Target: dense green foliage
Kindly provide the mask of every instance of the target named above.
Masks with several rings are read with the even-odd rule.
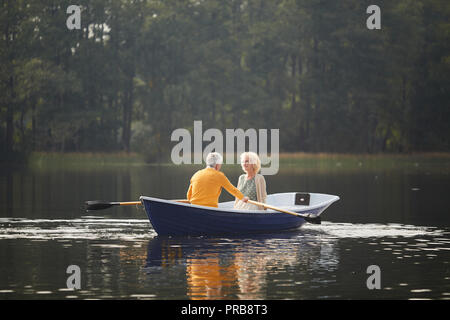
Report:
[[[68,30],[66,8],[74,1],[48,0],[0,0],[0,140],[3,156],[32,151],[144,151],[149,161],[170,155],[172,131],[177,128],[192,129],[194,120],[203,120],[203,128],[280,128],[280,151],[339,152],[371,152],[449,151],[450,89],[450,2],[446,0],[418,0],[376,1],[381,10],[381,30],[369,30],[366,25],[368,1],[350,0],[81,0],[81,30]]]

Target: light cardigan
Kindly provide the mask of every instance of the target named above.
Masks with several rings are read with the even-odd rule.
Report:
[[[258,202],[266,203],[267,194],[266,189],[266,183],[264,178],[265,177],[260,174],[256,174],[254,178],[255,180],[257,199]],[[243,181],[243,179],[246,179],[247,174],[244,174],[239,177],[238,184],[238,189],[241,185],[241,181]],[[261,210],[265,210],[265,208],[261,206],[257,207]],[[237,197],[235,200],[235,205],[239,200]]]

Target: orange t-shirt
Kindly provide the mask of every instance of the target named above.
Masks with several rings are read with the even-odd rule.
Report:
[[[232,185],[223,172],[219,171],[209,167],[198,171],[192,176],[187,194],[187,199],[193,204],[214,207],[218,207],[218,200],[223,187],[231,194],[241,200],[244,196],[237,188]]]

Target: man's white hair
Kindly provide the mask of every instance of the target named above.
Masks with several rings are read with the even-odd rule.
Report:
[[[211,152],[213,153],[209,153],[206,158],[206,165],[209,167],[214,168],[216,165],[224,163],[223,162],[223,158],[220,154],[216,152]]]

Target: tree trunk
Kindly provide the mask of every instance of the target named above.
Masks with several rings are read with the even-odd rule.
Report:
[[[5,149],[7,155],[13,152],[13,137],[14,133],[13,112],[13,105],[15,101],[14,82],[13,76],[10,76],[9,82],[10,92],[10,100],[7,104],[6,121],[6,140]]]
[[[31,149],[32,151],[36,151],[36,103],[33,99],[32,106],[32,134]]]
[[[296,73],[297,61],[297,57],[294,53],[291,58],[292,62],[291,71],[292,76],[292,80],[294,84],[292,86],[292,95],[291,99],[292,111],[295,112],[296,108]]]
[[[132,114],[133,98],[133,76],[132,74],[128,80],[129,82],[124,96],[123,113],[123,124],[122,141],[124,150],[128,153],[130,152],[131,127]]]

